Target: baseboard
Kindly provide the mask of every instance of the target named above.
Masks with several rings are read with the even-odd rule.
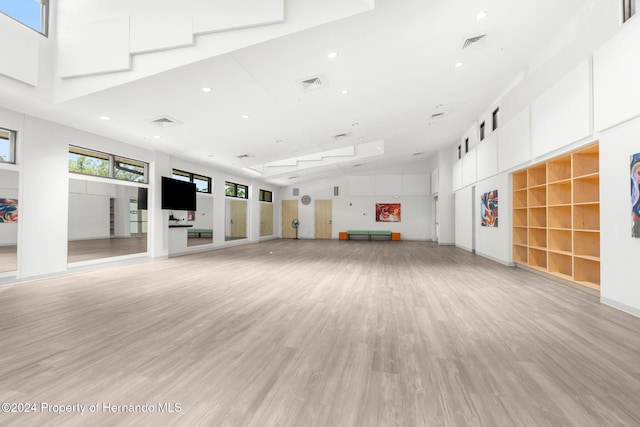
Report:
[[[462,249],[466,251],[471,252],[473,253],[474,251],[473,249],[468,247],[457,244],[455,244],[456,247],[460,249]]]
[[[610,298],[601,297],[600,300],[601,303],[609,306],[616,309],[632,315],[640,318],[640,309],[635,308],[619,302],[609,299]]]
[[[486,254],[479,252],[476,251],[476,254],[485,258],[503,265],[511,267],[515,266],[515,263],[502,260]]]

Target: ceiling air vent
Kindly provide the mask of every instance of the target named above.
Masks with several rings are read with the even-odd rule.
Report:
[[[181,124],[183,123],[175,119],[168,116],[161,116],[150,121],[154,124],[162,128],[166,128]]]
[[[487,35],[483,34],[484,35],[480,35],[472,37],[467,38],[464,42],[462,48],[463,50],[469,48],[473,46],[479,46],[484,42]]]
[[[437,119],[441,118],[446,114],[443,112],[438,113],[432,114],[431,119]]]
[[[255,157],[255,155],[247,153],[246,154],[238,155],[237,158],[242,160],[244,159],[251,158]]]
[[[300,90],[304,93],[319,89],[324,88],[328,86],[327,80],[325,76],[321,74],[314,76],[310,77],[297,81],[297,84]]]
[[[414,153],[410,156],[415,157],[424,155],[424,152],[416,152]]]
[[[339,140],[344,139],[349,137],[349,134],[347,133],[342,133],[340,134],[335,135],[331,138],[334,140]]]

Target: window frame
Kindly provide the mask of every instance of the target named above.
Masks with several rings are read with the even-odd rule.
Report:
[[[465,154],[469,152],[469,139],[468,136],[465,140]]]
[[[636,14],[638,6],[638,0],[622,0],[622,23],[624,24]]]
[[[492,131],[494,131],[498,128],[499,124],[499,118],[500,108],[498,107],[493,111],[492,116]]]
[[[73,154],[87,156],[107,161],[107,175],[98,175],[67,170],[70,173],[85,176],[91,176],[101,178],[105,178],[140,184],[149,184],[149,164],[143,161],[129,158],[129,157],[107,153],[92,149],[73,145],[69,145],[68,155]],[[142,177],[142,181],[128,179],[116,176],[117,163],[124,163],[129,161],[132,166],[137,166],[143,168],[142,173],[135,171],[128,170],[129,173],[137,174]],[[119,168],[120,171],[125,169]]]
[[[17,131],[5,128],[0,128],[0,131],[6,131],[9,135],[8,139],[9,149],[9,160],[4,160],[0,159],[0,163],[7,164],[16,164],[16,147]]]
[[[240,184],[229,181],[225,181],[225,196],[227,197],[231,197],[243,199],[249,199],[249,187],[248,185]],[[244,189],[244,196],[238,196],[238,189],[239,187],[243,189]],[[228,194],[227,189],[228,188],[233,188],[232,194]]]
[[[49,25],[50,5],[49,0],[33,0],[40,4],[40,22],[41,30],[32,27],[16,17],[4,11],[0,10],[0,13],[28,28],[48,38]]]
[[[479,133],[480,141],[483,141],[485,138],[485,123],[484,121],[480,124],[479,129]]]
[[[268,190],[260,189],[259,192],[259,201],[263,202],[272,203],[273,203],[273,192]],[[268,194],[268,196],[269,194],[268,201],[266,195]]]
[[[175,178],[176,175],[187,178],[188,179],[183,181],[187,182],[196,183],[196,192],[203,194],[212,194],[212,178],[204,175],[193,173],[178,169],[173,168],[172,171],[172,178],[177,179],[181,178]],[[201,181],[207,181],[207,191],[199,191],[195,178]]]

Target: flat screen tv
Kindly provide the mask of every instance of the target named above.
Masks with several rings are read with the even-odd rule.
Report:
[[[166,177],[162,177],[162,189],[161,208],[175,210],[196,211],[196,187],[195,183],[182,181]]]

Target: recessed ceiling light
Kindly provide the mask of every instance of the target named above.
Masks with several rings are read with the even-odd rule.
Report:
[[[274,141],[279,144],[280,143],[285,142],[281,139],[277,139],[279,140]]]
[[[245,114],[243,115],[242,116],[243,119],[248,119],[249,117],[250,116]]]
[[[100,121],[101,120],[106,121],[110,120],[110,117],[108,116],[101,115],[103,116],[99,116]]]
[[[338,53],[336,52],[331,52],[327,55],[329,59],[334,59],[338,57]]]
[[[211,92],[212,90],[212,88],[210,87],[203,87],[202,90],[202,92],[207,93]]]
[[[443,104],[439,104],[434,107],[438,109],[440,108],[443,108],[444,106]]]
[[[216,156],[213,154],[209,154],[208,156],[209,158],[213,158]]]
[[[476,20],[481,20],[485,18],[487,16],[488,12],[485,10],[480,12],[476,15]]]
[[[357,140],[362,140],[365,138],[363,137],[358,137]]]
[[[162,137],[158,135],[154,135],[153,138],[155,139],[159,139]]]
[[[341,92],[342,95],[345,95],[349,93],[349,90],[347,89],[343,89]]]
[[[352,127],[356,127],[360,125],[359,124],[358,122],[354,122],[353,124],[352,122]]]
[[[462,62],[457,62],[454,66],[455,68],[459,68],[463,66],[465,64]]]

